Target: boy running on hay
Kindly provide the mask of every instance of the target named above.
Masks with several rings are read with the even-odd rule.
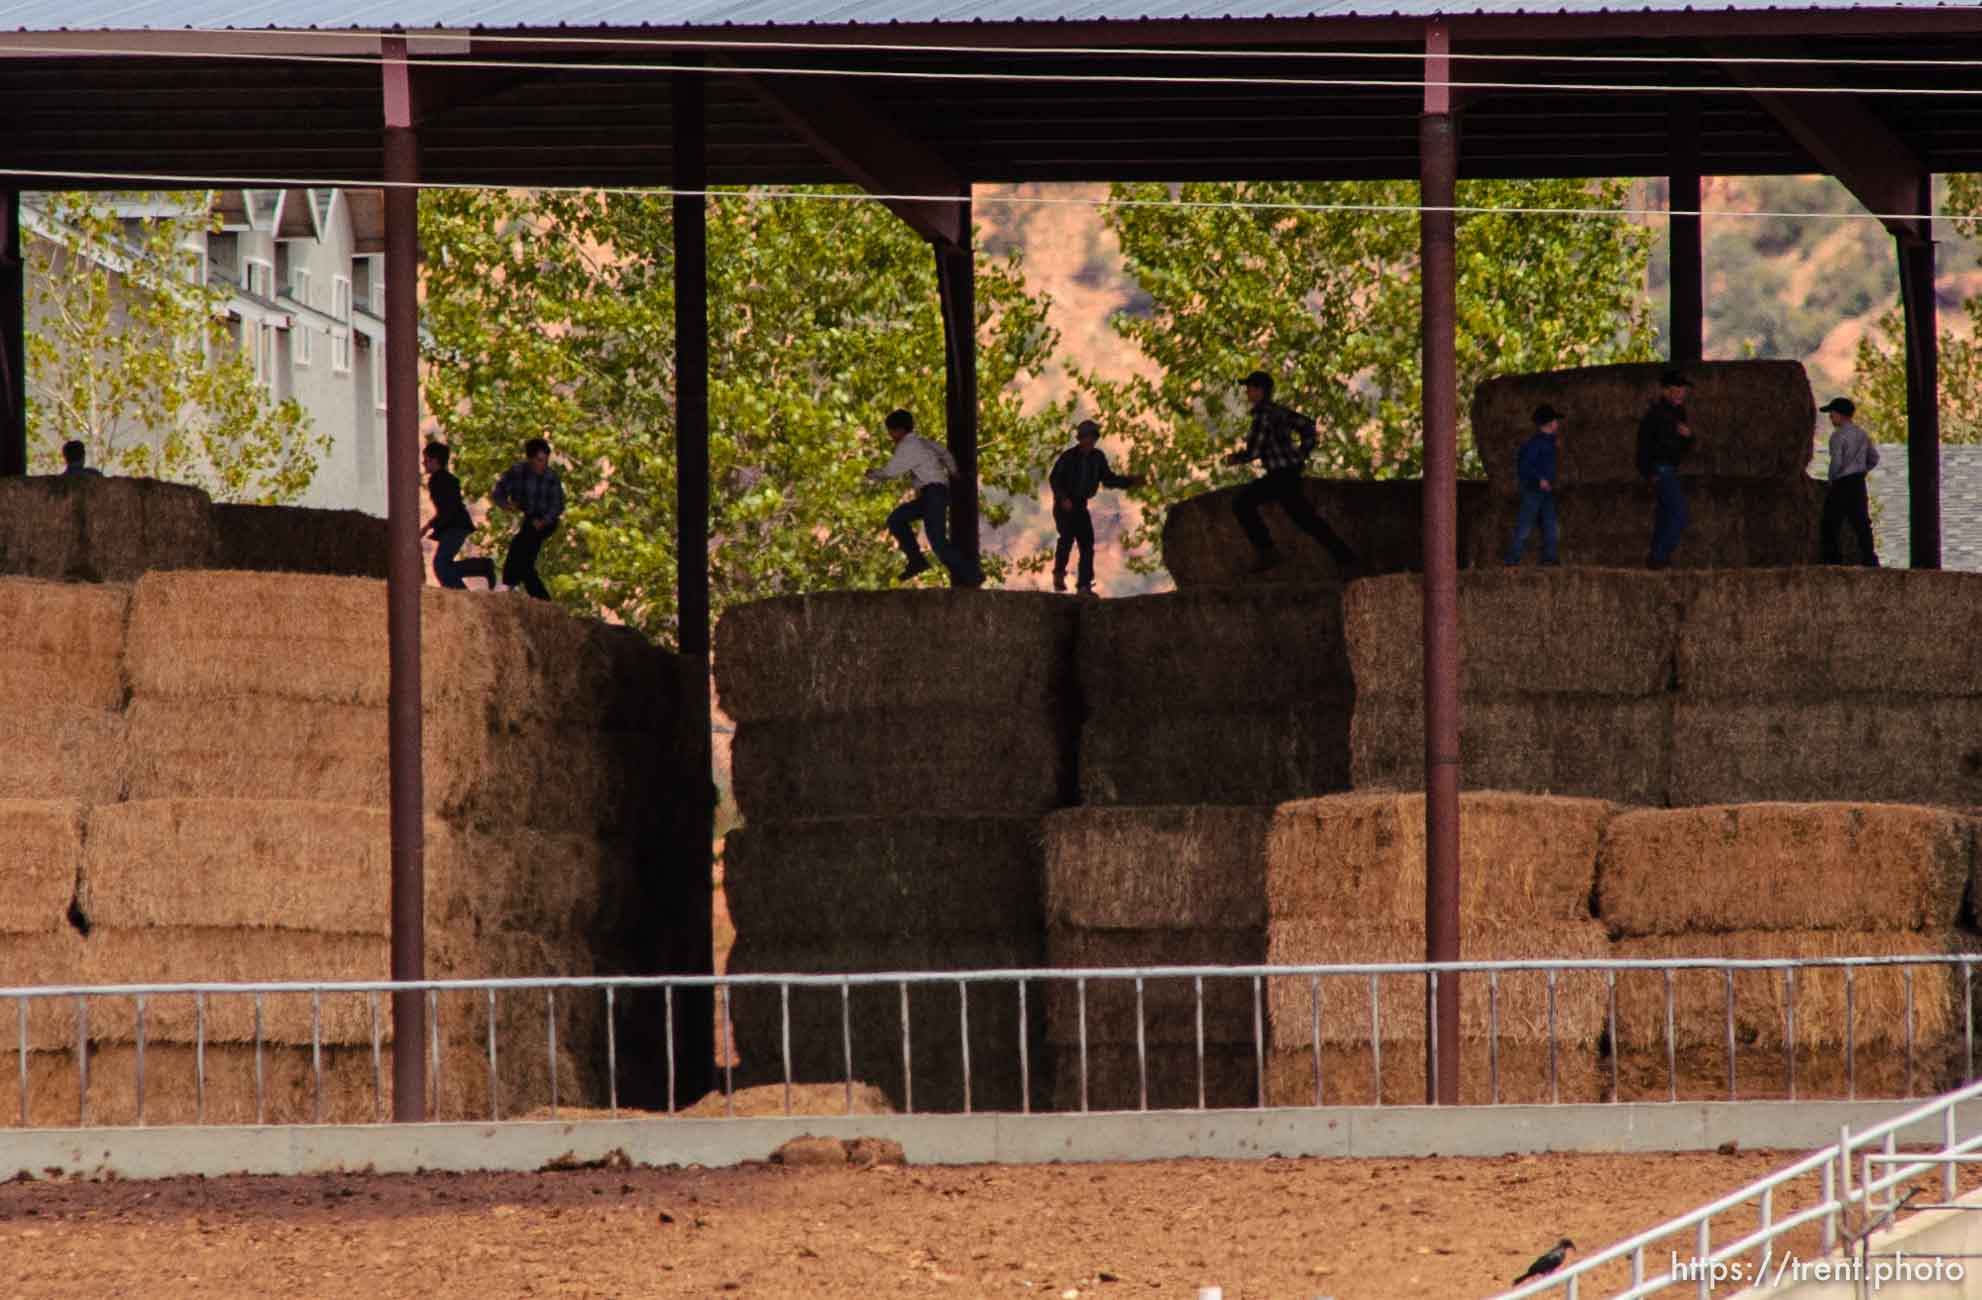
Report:
[[[1558,461],[1557,442],[1561,416],[1551,405],[1544,403],[1533,412],[1536,433],[1521,446],[1517,455],[1517,474],[1520,490],[1519,511],[1512,538],[1503,559],[1507,566],[1518,566],[1521,562],[1528,537],[1538,522],[1540,526],[1541,563],[1546,566],[1558,565],[1558,526],[1555,493]]]
[[[1084,420],[1076,428],[1077,445],[1063,452],[1056,460],[1049,475],[1057,537],[1052,588],[1058,592],[1066,591],[1066,572],[1071,551],[1078,545],[1077,592],[1092,595],[1094,579],[1093,549],[1095,542],[1089,503],[1103,485],[1115,488],[1131,488],[1143,482],[1142,476],[1116,474],[1110,467],[1105,453],[1098,448],[1099,425],[1093,420]]]
[[[913,414],[900,408],[888,414],[883,424],[894,445],[894,453],[884,467],[867,471],[866,479],[878,483],[907,476],[916,495],[890,513],[886,525],[908,560],[898,579],[906,583],[930,567],[914,535],[914,524],[920,519],[927,534],[930,548],[950,574],[953,586],[971,588],[982,586],[983,574],[974,568],[947,536],[947,511],[950,479],[958,475],[957,463],[946,448],[914,433]]]
[[[525,442],[523,459],[503,474],[492,491],[491,501],[495,508],[519,512],[524,518],[506,554],[502,574],[504,584],[513,590],[519,587],[537,599],[549,599],[549,593],[535,569],[539,551],[558,525],[566,503],[560,477],[549,466],[551,448],[548,441],[538,436]]]
[[[1253,410],[1245,448],[1225,457],[1225,464],[1238,465],[1257,460],[1265,473],[1235,494],[1233,510],[1256,552],[1255,573],[1266,572],[1280,564],[1281,557],[1260,515],[1260,505],[1267,501],[1277,502],[1292,522],[1327,549],[1344,578],[1360,575],[1361,560],[1315,511],[1303,489],[1302,470],[1316,443],[1316,421],[1272,401],[1274,378],[1264,371],[1253,371],[1242,381]]]
[[[1666,569],[1690,521],[1678,467],[1692,450],[1694,436],[1685,404],[1692,385],[1682,372],[1670,369],[1662,375],[1660,395],[1650,404],[1640,423],[1637,446],[1637,469],[1654,489],[1656,503],[1654,525],[1648,568]]]
[[[465,577],[472,576],[484,577],[492,590],[497,579],[493,560],[485,556],[461,560],[455,558],[473,529],[473,523],[464,502],[458,478],[447,469],[452,449],[444,443],[429,442],[424,449],[423,464],[428,476],[428,492],[435,514],[422,528],[422,534],[434,536],[437,545],[433,563],[435,578],[443,588],[466,589]]]
[[[1879,454],[1867,431],[1855,423],[1855,404],[1848,398],[1836,397],[1819,410],[1829,416],[1833,431],[1829,440],[1828,482],[1821,522],[1822,562],[1833,565],[1844,563],[1839,533],[1848,524],[1856,535],[1861,566],[1877,567],[1879,562],[1871,526],[1867,488],[1867,473],[1879,465]]]

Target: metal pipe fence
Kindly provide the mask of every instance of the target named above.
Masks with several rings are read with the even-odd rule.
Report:
[[[141,984],[0,988],[0,1017],[11,1002],[17,1023],[18,1125],[31,1126],[30,1060],[52,1053],[74,1070],[75,1123],[91,1123],[91,1059],[111,1043],[131,1049],[133,1123],[144,1124],[158,1074],[146,1051],[162,1044],[157,1019],[190,999],[194,1123],[210,1119],[210,1054],[219,1049],[252,1051],[253,1121],[267,1122],[270,1052],[308,1047],[307,1119],[386,1113],[387,1037],[381,995],[424,991],[431,1114],[450,1083],[487,1090],[473,1119],[504,1120],[505,1081],[537,1079],[552,1117],[575,1102],[619,1114],[628,1083],[650,1084],[673,1114],[681,1054],[720,1050],[724,1115],[734,1114],[737,1007],[775,1007],[776,1030],[751,1041],[757,1082],[782,1082],[787,1113],[797,1084],[842,1083],[845,1110],[854,1110],[854,1084],[886,1073],[901,1111],[915,1111],[917,1090],[939,1091],[971,1112],[993,1079],[1016,1080],[1013,1109],[1034,1111],[1040,1047],[1050,1040],[1064,1111],[1087,1111],[1102,1073],[1093,1058],[1100,1047],[1134,1052],[1132,1084],[1111,1089],[1132,1110],[1382,1103],[1385,1054],[1433,1052],[1432,1070],[1461,1068],[1435,1059],[1435,1037],[1424,1034],[1426,1007],[1442,979],[1462,981],[1470,1055],[1486,1059],[1471,1101],[1501,1105],[1511,1045],[1540,1052],[1542,1101],[1564,1101],[1565,1052],[1601,1063],[1603,1096],[1570,1100],[1624,1100],[1620,1061],[1629,1056],[1643,1088],[1695,1101],[1702,1063],[1720,1071],[1714,1096],[1741,1099],[1743,1063],[1775,1067],[1783,1095],[1799,1096],[1798,1043],[1840,1064],[1843,1096],[1910,1096],[1922,1077],[1975,1079],[1973,954],[1871,957],[1606,959],[661,976],[501,978],[463,980]],[[720,1045],[681,1042],[675,1003],[689,990],[713,990]],[[326,1058],[369,1047],[368,1096],[332,1098],[330,1089],[350,1090],[349,1070],[330,1080]],[[560,1045],[591,1055],[601,1086],[575,1098],[560,1078]],[[307,999],[308,1043],[270,1039],[267,1015]],[[898,1008],[898,1027],[856,1033],[855,998]],[[1208,1062],[1251,1067],[1246,1099],[1208,1083]],[[1915,1004],[1925,977],[1941,1001],[1933,1042],[1921,1043]],[[1306,1057],[1298,1098],[1288,1087],[1269,1088],[1268,1064]],[[598,1035],[561,1037],[560,1015],[574,1015],[602,1009]],[[362,1028],[344,1022],[331,1042],[325,1012],[363,1000]],[[800,1025],[793,1004],[798,991],[837,1007]],[[1097,1029],[1099,1010],[1132,1008],[1132,1026]],[[1859,1005],[1869,979],[1889,995],[1875,1018]],[[942,1039],[946,1069],[931,1069],[917,1043]],[[1619,988],[1633,993],[1631,1032],[1620,1037]],[[1368,1078],[1340,1077],[1345,1056],[1367,1056]],[[954,1019],[928,1011],[930,996],[953,997]],[[73,1004],[73,1035],[46,1027]],[[1884,1084],[1860,1077],[1875,1056],[1885,1067]],[[480,1071],[483,1080],[448,1080],[444,1069]],[[105,1038],[110,1020],[128,1027],[128,1038]],[[1780,1060],[1768,1062],[1770,1032],[1779,1036]],[[1700,1020],[1709,1005],[1721,1021],[1709,1031]],[[188,1034],[179,1027],[169,1041],[183,1051]],[[1565,990],[1574,992],[1576,1014],[1564,1013]],[[1903,1010],[1890,1005],[1896,972]],[[1695,1071],[1682,1090],[1682,1059]],[[629,1059],[627,1034],[641,1043]]]

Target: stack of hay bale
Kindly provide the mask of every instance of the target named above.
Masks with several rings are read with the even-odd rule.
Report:
[[[1640,419],[1657,394],[1662,364],[1626,364],[1497,377],[1477,386],[1471,409],[1472,432],[1487,471],[1490,492],[1471,519],[1466,552],[1475,568],[1499,564],[1513,528],[1519,500],[1515,453],[1534,430],[1531,413],[1544,402],[1563,412],[1557,497],[1564,563],[1624,567],[1646,562],[1653,517],[1653,500],[1636,467],[1636,437]],[[1815,402],[1802,364],[1788,361],[1709,362],[1685,368],[1694,385],[1687,404],[1696,444],[1683,467],[1691,523],[1672,563],[1681,568],[1735,568],[1811,564],[1816,558],[1820,499],[1807,478],[1816,420]]]
[[[1043,960],[1039,830],[1040,816],[1072,799],[1075,603],[1042,594],[947,592],[843,593],[774,599],[730,610],[718,626],[715,665],[722,708],[737,724],[732,753],[733,788],[745,825],[725,841],[725,891],[737,934],[728,969],[734,974],[1033,967]],[[889,985],[850,998],[855,1077],[885,1088],[896,1105],[923,1110],[961,1109],[966,1099],[960,993],[950,983],[920,987],[909,998],[912,1081],[903,1079],[900,989]],[[974,988],[968,1000],[969,1103],[976,1110],[1020,1107],[1020,1008],[1010,986]],[[789,1000],[792,1078],[805,1082],[837,1081],[846,1075],[839,991],[793,988]],[[741,989],[731,1005],[743,1082],[783,1080],[785,1005],[776,989]],[[1026,1020],[1035,1104],[1047,1094],[1042,1058],[1044,1018],[1035,1004]]]
[[[52,685],[115,721],[71,785],[79,836],[60,920],[73,940],[73,976],[88,984],[383,979],[389,974],[385,594],[382,584],[356,579],[188,571],[146,574],[132,589],[0,582],[0,597],[40,599],[50,635],[63,626],[49,602],[67,602],[73,623],[96,622],[108,654],[78,654]],[[428,972],[431,978],[645,972],[674,935],[703,921],[643,905],[701,846],[679,845],[671,805],[705,796],[681,766],[680,666],[627,630],[575,620],[538,602],[476,600],[428,590],[423,610]],[[254,1119],[257,1071],[269,1120],[316,1119],[316,1069],[326,1073],[325,1119],[371,1118],[373,1016],[364,996],[270,997],[263,1006],[259,1063],[251,999],[153,998],[144,1022],[147,1120],[189,1120],[195,1115],[194,1046],[204,1029],[208,1119]],[[495,1009],[501,1092],[489,1096],[487,999],[450,993],[439,1002],[440,1065],[433,1113],[452,1119],[515,1113],[550,1100],[544,997],[501,994]],[[131,999],[94,1003],[87,1027],[91,1123],[135,1121],[138,1023]],[[603,997],[561,998],[558,1002],[558,1097],[575,1105],[605,1097]],[[49,1065],[76,1086],[74,1016],[48,1039]],[[53,780],[64,778],[61,729],[44,726],[39,760]],[[30,969],[21,982],[56,983],[58,975]],[[388,1005],[375,1032],[392,1042]]]
[[[1283,558],[1282,565],[1262,575],[1252,571],[1256,556],[1234,513],[1233,498],[1240,489],[1232,486],[1199,495],[1174,504],[1166,514],[1162,542],[1164,566],[1180,589],[1334,582],[1343,577],[1326,551],[1292,524],[1276,505],[1262,510],[1262,517]],[[1303,486],[1309,502],[1362,560],[1366,574],[1422,571],[1423,565],[1423,484],[1417,480],[1305,480]],[[1467,479],[1457,486],[1462,538],[1467,535],[1467,521],[1487,505],[1487,485]]]
[[[1682,588],[1662,574],[1566,569],[1472,572],[1459,584],[1461,757],[1468,787],[1598,797],[1625,803],[1660,805],[1668,800],[1673,700],[1670,689],[1680,622]],[[1357,790],[1423,788],[1422,588],[1417,577],[1395,576],[1351,584],[1344,597],[1344,627],[1356,691],[1352,738],[1352,784]]]
[[[75,985],[82,981],[82,939],[69,920],[83,848],[82,807],[75,800],[0,799],[0,870],[8,884],[8,905],[0,911],[0,986]],[[16,1124],[24,1111],[30,1123],[47,1125],[77,1122],[80,1086],[69,1063],[78,1034],[74,1000],[36,999],[26,1004],[0,1000],[0,1043],[6,1044],[8,1059],[25,1047],[26,1062],[10,1059],[0,1073],[0,1127]],[[29,1090],[25,1105],[20,1094],[23,1073]]]
[[[1757,805],[1635,810],[1615,818],[1605,833],[1599,864],[1599,910],[1622,958],[1785,958],[1982,952],[1982,938],[1963,925],[1976,852],[1976,821],[1949,809],[1847,803]],[[1781,971],[1738,972],[1732,980],[1736,1088],[1741,1098],[1784,1096],[1788,1062],[1793,1054],[1799,1094],[1843,1096],[1853,1076],[1858,1096],[1898,1096],[1906,1089],[1928,1093],[1959,1081],[1966,1030],[1964,981],[1958,965],[1860,968],[1851,978],[1851,1046],[1847,1054],[1846,976],[1838,969],[1801,971],[1794,983],[1794,1040],[1787,1040],[1791,991]],[[1676,972],[1673,981],[1673,1044],[1680,1095],[1727,1095],[1729,987],[1720,973]],[[1628,1094],[1662,1098],[1668,1091],[1665,980],[1659,976],[1621,976],[1618,989],[1619,1084]],[[1913,1073],[1907,1070],[1908,1032],[1913,1038]]]
[[[1792,571],[1724,574],[1690,584],[1678,650],[1671,803],[1680,804],[1847,798],[1947,806],[1982,805],[1982,660],[1972,650],[1982,642],[1982,575],[1894,570],[1814,568]]]

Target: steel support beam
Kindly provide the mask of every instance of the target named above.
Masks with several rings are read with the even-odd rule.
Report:
[[[1938,413],[1938,319],[1935,286],[1935,245],[1931,239],[1912,239],[1896,236],[1905,331],[1905,366],[1908,424],[1909,565],[1917,569],[1941,568],[1940,431]],[[1924,177],[1916,196],[1917,212],[1932,213],[1932,177]]]
[[[1441,22],[1426,27],[1425,111],[1420,123],[1422,396],[1424,420],[1423,597],[1426,830],[1426,958],[1433,962],[1459,961],[1459,735],[1457,565],[1456,205],[1457,125],[1449,89],[1449,31]],[[1426,1103],[1458,1104],[1460,978],[1450,974],[1426,984],[1428,1013]]]
[[[20,190],[0,191],[0,475],[23,476],[27,471],[25,316],[25,260],[21,233]]]
[[[425,978],[420,600],[424,579],[419,531],[420,477],[418,345],[418,140],[413,124],[411,79],[404,39],[386,39],[383,59],[386,305],[386,434],[389,680],[388,705],[391,979],[414,982]],[[398,990],[392,994],[394,1121],[419,1123],[426,1118],[427,996],[420,990]]]
[[[968,206],[922,197],[968,192],[962,177],[933,149],[849,94],[817,77],[776,77],[738,74],[737,79],[782,121],[852,181],[875,194],[919,197],[883,199],[886,205],[925,238],[940,246],[966,248],[970,241]]]
[[[707,260],[707,118],[706,73],[678,73],[672,79],[673,185],[677,192],[672,202],[675,326],[677,610],[680,654],[690,662],[683,703],[693,779],[680,813],[678,833],[685,851],[679,880],[668,885],[669,906],[695,919],[692,924],[672,926],[685,947],[661,955],[670,971],[713,974],[712,861],[714,790],[710,697],[711,611],[709,568],[710,432]],[[677,1101],[694,1102],[708,1090],[712,1079],[711,1045],[716,1042],[713,990],[700,990],[681,999],[677,1077]]]
[[[1693,94],[1678,95],[1670,111],[1669,230],[1668,322],[1669,360],[1676,365],[1695,364],[1704,359],[1703,255],[1700,211],[1702,194],[1699,98]]]
[[[947,445],[958,466],[958,479],[952,485],[949,524],[950,537],[973,571],[980,565],[977,346],[975,299],[974,249],[969,239],[971,205],[967,186],[954,209],[961,214],[964,235],[962,245],[934,244],[945,349]]]

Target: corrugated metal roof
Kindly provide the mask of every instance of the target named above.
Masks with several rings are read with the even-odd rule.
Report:
[[[82,0],[16,0],[0,4],[0,29],[28,32],[302,28],[325,30],[422,29],[481,30],[580,28],[665,28],[851,25],[1112,22],[1195,20],[1680,13],[1826,12],[1857,10],[1965,10],[1982,14],[1977,3],[1892,4],[1887,0],[1805,0],[1787,5],[1773,0],[1728,0],[1704,5],[1685,0],[1337,0],[1331,4],[1308,0],[341,0]]]

